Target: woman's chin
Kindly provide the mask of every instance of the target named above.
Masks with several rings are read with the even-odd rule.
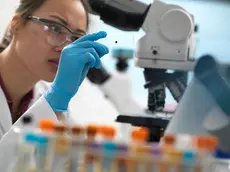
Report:
[[[42,80],[46,81],[47,82],[53,82],[54,79],[56,75],[56,73],[51,73],[47,74],[46,76],[44,76]]]

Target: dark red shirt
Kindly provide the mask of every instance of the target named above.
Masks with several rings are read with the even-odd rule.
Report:
[[[28,110],[30,102],[31,102],[34,97],[34,90],[31,90],[30,92],[25,95],[22,99],[20,103],[18,113],[17,111],[16,115],[12,115],[11,118],[12,116],[12,121],[13,123],[17,121],[17,120],[22,114]],[[11,98],[7,92],[2,79],[0,75],[0,86],[2,89],[4,93],[7,100],[7,102],[9,106],[9,108],[12,114],[12,111],[13,103]]]

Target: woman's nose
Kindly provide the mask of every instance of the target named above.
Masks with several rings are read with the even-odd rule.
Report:
[[[64,48],[64,47],[69,45],[71,43],[68,42],[66,42],[61,45],[55,48],[55,49],[57,52],[61,52]]]

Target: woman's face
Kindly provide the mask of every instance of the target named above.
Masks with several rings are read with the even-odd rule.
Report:
[[[61,51],[65,44],[58,46],[59,41],[67,38],[71,38],[72,34],[67,33],[61,36],[57,36],[56,39],[52,39],[54,33],[59,32],[59,28],[56,28],[56,26],[49,25],[49,29],[43,24],[32,20],[28,20],[26,25],[20,27],[15,35],[14,39],[16,47],[16,52],[19,58],[32,75],[38,79],[47,81],[52,82],[56,74]],[[44,19],[47,19],[55,21],[59,23],[64,24],[70,28],[70,29],[79,33],[79,36],[83,36],[86,32],[87,26],[87,18],[86,13],[82,4],[80,0],[46,0],[44,4],[35,12],[31,15]],[[57,44],[55,47],[55,42]]]

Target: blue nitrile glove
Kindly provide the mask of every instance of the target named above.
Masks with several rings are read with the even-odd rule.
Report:
[[[53,83],[44,96],[47,101],[54,111],[55,112],[63,112],[67,111],[69,102],[73,96],[77,93],[79,87],[86,76],[90,67],[101,68],[101,62],[100,58],[109,52],[108,47],[100,43],[94,41],[98,40],[107,36],[106,32],[102,31],[97,33],[87,35],[77,40],[71,44],[65,47],[62,51],[58,70],[55,78]]]

